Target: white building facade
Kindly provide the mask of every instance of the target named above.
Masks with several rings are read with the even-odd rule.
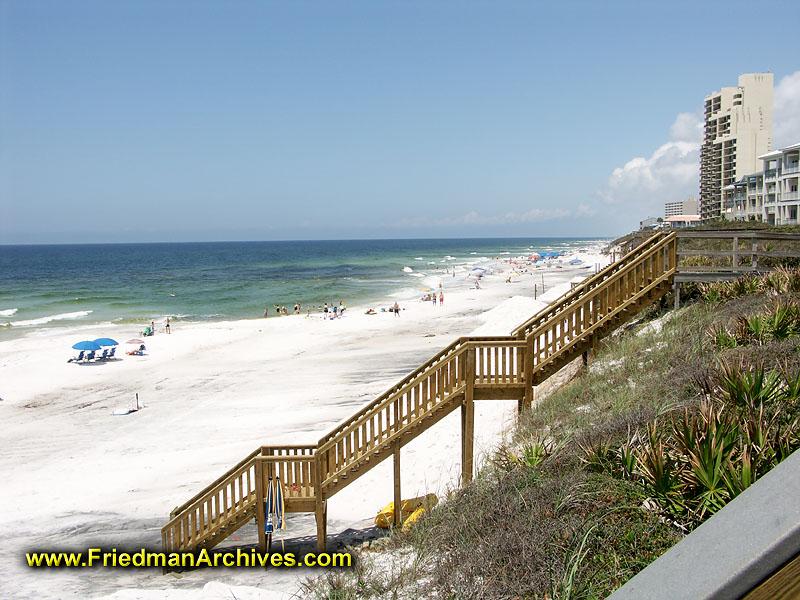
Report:
[[[747,174],[759,170],[758,157],[771,150],[772,115],[773,111],[773,73],[753,73],[739,75],[738,87],[725,87],[719,92],[715,92],[705,98],[705,135],[700,154],[700,215],[704,222],[725,216],[732,218],[733,204],[726,205],[723,189],[742,179]]]
[[[748,220],[764,222],[773,225],[800,225],[800,158],[800,142],[785,148],[758,156],[762,167],[760,171],[747,175],[740,180],[726,187],[723,194],[732,206],[732,219],[744,221]]]
[[[664,217],[665,219],[673,216],[684,215],[699,215],[699,201],[695,198],[690,198],[683,201],[665,203],[665,212]]]

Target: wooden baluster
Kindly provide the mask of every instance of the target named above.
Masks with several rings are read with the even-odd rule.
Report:
[[[393,456],[394,476],[394,526],[398,528],[402,527],[402,518],[401,483],[400,455],[401,449],[400,441],[398,438],[394,444]]]
[[[467,382],[465,389],[464,401],[461,408],[462,426],[462,485],[466,485],[472,480],[473,466],[474,438],[474,404],[473,400],[475,373],[475,350],[471,347],[467,352],[466,377]]]
[[[267,553],[267,542],[265,529],[266,517],[265,489],[264,466],[264,461],[255,460],[256,475],[255,479],[256,491],[256,523],[258,535],[258,544],[259,552],[263,553]]]

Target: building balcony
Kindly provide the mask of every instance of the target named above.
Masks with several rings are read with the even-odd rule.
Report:
[[[786,202],[792,201],[796,201],[800,200],[800,191],[791,191],[789,192],[784,192],[780,195],[781,201]]]
[[[800,165],[793,165],[786,167],[782,170],[784,175],[794,173],[800,173]]]

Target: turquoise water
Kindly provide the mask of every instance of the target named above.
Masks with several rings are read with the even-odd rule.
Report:
[[[10,339],[42,329],[100,323],[147,323],[171,316],[175,322],[262,318],[265,307],[274,316],[274,305],[286,306],[291,314],[295,301],[304,307],[343,301],[348,305],[364,304],[394,297],[414,297],[426,286],[432,286],[441,274],[455,270],[457,277],[465,277],[471,268],[487,263],[495,255],[513,256],[585,246],[602,240],[561,238],[518,238],[508,239],[353,240],[345,241],[250,242],[15,246],[0,246],[0,339]]]

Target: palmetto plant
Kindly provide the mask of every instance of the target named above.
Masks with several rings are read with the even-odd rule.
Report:
[[[791,375],[773,370],[766,372],[763,367],[745,368],[740,364],[722,364],[713,375],[705,380],[703,386],[707,400],[694,409],[686,408],[662,421],[656,420],[648,426],[643,440],[638,440],[637,433],[629,433],[627,442],[618,451],[599,440],[582,446],[589,468],[638,483],[659,509],[673,522],[697,524],[716,512],[800,446],[800,416],[791,420],[788,407],[796,406],[800,397],[800,372]]]

